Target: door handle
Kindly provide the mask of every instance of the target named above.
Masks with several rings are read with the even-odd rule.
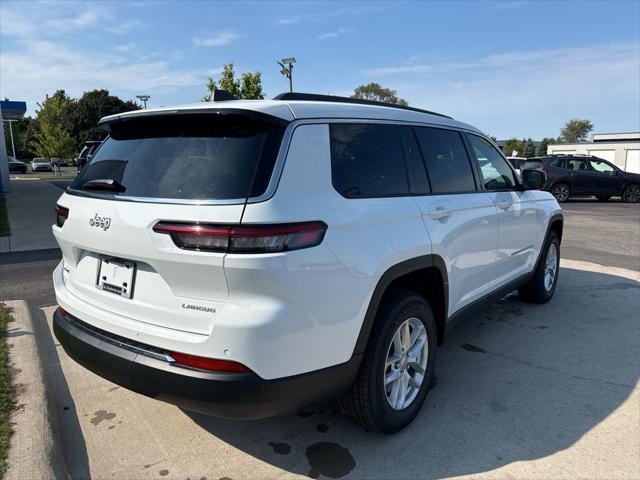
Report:
[[[512,206],[513,204],[513,202],[509,201],[504,201],[502,202],[496,202],[496,206],[501,209],[506,210]]]
[[[429,212],[429,216],[433,219],[435,220],[439,220],[447,218],[451,215],[451,210],[444,209],[443,207],[437,207],[436,209]]]

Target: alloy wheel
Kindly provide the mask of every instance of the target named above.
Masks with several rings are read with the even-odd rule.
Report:
[[[640,186],[636,185],[630,185],[625,189],[624,194],[623,201],[630,203],[635,203],[640,201]]]
[[[561,202],[566,201],[569,197],[569,189],[566,185],[562,184],[554,187],[552,193],[557,200],[557,201]]]
[[[428,350],[427,331],[422,321],[415,317],[411,317],[403,322],[396,331],[389,345],[385,362],[384,379],[385,392],[387,401],[393,410],[402,410],[410,406],[417,396],[424,379],[427,366]]]
[[[544,285],[547,292],[551,291],[554,285],[557,274],[558,263],[557,252],[557,247],[555,243],[550,243],[545,262]]]

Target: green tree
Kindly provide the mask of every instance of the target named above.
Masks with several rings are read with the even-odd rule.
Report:
[[[523,147],[522,156],[528,158],[534,157],[536,154],[536,150],[535,145],[531,138],[528,138],[524,143]]]
[[[125,101],[116,96],[110,94],[108,90],[104,89],[96,89],[84,93],[74,104],[71,110],[69,121],[69,129],[78,148],[81,143],[88,140],[102,140],[106,135],[105,131],[98,128],[97,124],[102,117],[139,109],[142,107],[134,101]]]
[[[550,137],[544,137],[538,147],[538,153],[537,151],[538,156],[543,156],[547,155],[547,148],[549,144],[555,143],[558,141],[554,138]]]
[[[503,151],[506,156],[522,156],[524,148],[523,147],[523,142],[515,138],[511,138],[506,141],[504,146]],[[514,155],[514,151],[516,152]]]
[[[240,79],[236,79],[233,63],[224,64],[218,83],[211,77],[208,78],[207,85],[208,92],[201,101],[206,102],[211,101],[214,90],[219,89],[225,90],[232,94],[236,99],[264,99],[264,93],[262,89],[261,77],[261,73],[257,71],[252,73],[247,71],[241,75]]]
[[[559,138],[562,143],[577,143],[586,140],[588,134],[593,129],[593,125],[589,120],[583,119],[572,119],[567,121],[563,128],[561,129]]]
[[[34,136],[37,128],[37,123],[33,117],[25,117],[22,119],[11,123],[13,133],[16,157],[25,160],[33,158],[36,154],[32,144],[34,140]],[[4,128],[6,147],[8,154],[12,155],[12,149],[9,125],[9,122],[4,122]]]
[[[370,100],[395,104],[403,106],[407,106],[409,102],[397,96],[397,91],[392,89],[382,87],[380,84],[372,82],[367,84],[359,86],[353,90],[354,92],[351,98]]]
[[[38,105],[39,109],[36,111],[37,117],[37,127],[32,144],[36,154],[39,156],[48,158],[53,157],[69,158],[74,154],[76,149],[75,142],[68,128],[69,124],[69,120],[74,104],[64,90],[58,90],[51,96],[46,96],[45,101]]]

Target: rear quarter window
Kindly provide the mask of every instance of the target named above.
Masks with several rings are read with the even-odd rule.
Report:
[[[348,198],[395,196],[409,194],[409,186],[403,150],[398,129],[395,125],[369,124],[350,124],[330,124],[331,161],[332,179],[334,187],[339,193]]]

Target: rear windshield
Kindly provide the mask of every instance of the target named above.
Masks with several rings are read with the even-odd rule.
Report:
[[[110,137],[105,141],[73,184],[74,189],[125,196],[180,199],[212,200],[239,199],[258,196],[264,193],[269,182],[283,133],[283,127],[237,115],[197,114],[150,117],[119,122],[111,125]],[[90,181],[103,179],[117,181],[118,189],[103,187],[103,183]]]

